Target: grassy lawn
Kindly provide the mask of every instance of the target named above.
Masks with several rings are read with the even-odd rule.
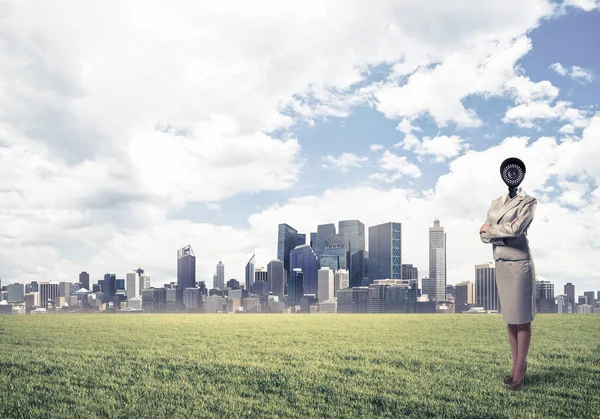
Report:
[[[301,315],[249,314],[111,314],[79,315],[60,314],[32,316],[0,316],[0,418],[71,417],[99,418],[178,417],[263,417],[267,418],[344,417],[537,417],[600,418],[600,315],[562,315],[538,314],[534,321],[525,390],[513,393],[506,389],[501,380],[510,370],[510,352],[506,328],[500,315],[322,314]]]

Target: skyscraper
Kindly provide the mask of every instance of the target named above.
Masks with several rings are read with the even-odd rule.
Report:
[[[310,235],[310,243],[309,243],[311,247],[315,250],[317,241],[317,233],[315,232],[311,232]]]
[[[313,249],[319,258],[322,256],[325,249],[326,241],[328,239],[335,235],[336,235],[336,231],[335,224],[330,223],[328,224],[318,225],[317,229],[316,246],[313,246]]]
[[[140,297],[141,295],[139,285],[139,277],[137,272],[133,271],[126,274],[126,295],[128,300],[134,298]]]
[[[414,266],[411,264],[402,264],[402,266],[401,271],[402,269],[401,279],[418,279],[418,268]]]
[[[177,269],[177,303],[183,304],[183,292],[185,288],[194,288],[196,281],[196,259],[193,250],[190,245],[178,250],[177,255],[178,266]]]
[[[337,235],[332,236],[325,240],[325,246],[323,252],[320,256],[320,267],[328,267],[333,270],[344,269],[348,269],[348,254],[350,247],[348,239],[346,235],[342,233],[335,234]]]
[[[103,295],[102,298],[102,302],[105,303],[113,301],[114,297],[116,294],[116,275],[113,273],[108,273],[104,275],[102,287],[102,291]]]
[[[575,304],[575,285],[569,282],[564,287],[564,294],[567,295],[567,302],[571,304],[571,306],[574,310]]]
[[[334,296],[338,297],[337,296],[337,291],[341,289],[344,289],[349,288],[349,271],[346,269],[340,269],[336,271],[335,270],[334,279]]]
[[[366,246],[365,239],[365,227],[363,223],[357,220],[345,220],[339,222],[339,233],[344,234],[347,238],[349,243],[348,260],[348,267],[350,274],[350,286],[353,287],[361,285],[364,273],[364,262]]]
[[[86,272],[84,271],[79,274],[79,281],[85,289],[90,290],[89,274]]]
[[[306,234],[298,234],[297,230],[286,224],[279,224],[278,229],[278,252],[277,259],[284,262],[284,269],[289,275],[290,271],[290,253],[295,247],[306,244]]]
[[[315,251],[307,244],[298,246],[291,251],[290,256],[290,268],[293,269],[298,268],[302,270],[303,276],[303,290],[304,294],[312,294],[317,295],[318,289],[318,270],[320,267],[318,258]]]
[[[288,305],[293,306],[300,304],[300,299],[304,296],[303,280],[304,276],[302,270],[298,268],[294,268],[291,273],[289,278],[287,287],[288,291]]]
[[[455,312],[459,313],[466,310],[468,304],[474,304],[475,300],[474,283],[470,281],[465,281],[456,284],[455,289],[456,296],[455,297]]]
[[[318,270],[318,290],[317,297],[319,302],[333,300],[334,296],[334,271],[326,267]]]
[[[40,302],[40,306],[43,308],[48,308],[48,302],[55,304],[58,297],[58,290],[59,286],[58,283],[50,282],[39,282]]]
[[[273,260],[267,264],[267,269],[269,286],[270,290],[273,294],[283,298],[284,294],[284,271],[283,262],[278,260]]]
[[[429,279],[435,279],[435,295],[429,296],[439,300],[446,300],[446,234],[443,227],[440,227],[440,223],[438,219],[434,219],[434,226],[429,228]]]
[[[500,306],[496,282],[495,269],[493,262],[488,262],[490,263],[475,265],[475,296],[476,304],[482,307],[486,310],[496,310],[500,311],[501,307]]]
[[[554,299],[554,285],[552,282],[544,280],[537,280],[536,283],[536,299]]]
[[[587,304],[594,306],[595,304],[595,295],[594,291],[587,291],[583,293],[587,298]]]
[[[255,278],[255,256],[254,253],[246,265],[245,270],[245,289],[249,292],[251,291]]]
[[[216,268],[216,280],[217,282],[215,287],[217,288],[224,289],[225,285],[224,264],[220,260]]]
[[[380,279],[401,279],[401,265],[401,223],[388,222],[380,225],[369,227],[369,280],[371,283],[375,280]]]

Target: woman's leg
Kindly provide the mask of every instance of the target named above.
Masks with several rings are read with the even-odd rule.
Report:
[[[509,324],[507,325],[508,329],[509,340],[510,344],[512,357],[512,365],[511,376],[514,376],[516,368],[518,355],[518,325]]]
[[[523,378],[524,372],[524,365],[527,357],[531,339],[531,323],[524,324],[518,325],[518,346],[517,367],[513,376],[513,381],[518,382]]]

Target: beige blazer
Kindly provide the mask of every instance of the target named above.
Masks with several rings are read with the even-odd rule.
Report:
[[[506,260],[517,260],[530,259],[531,257],[528,240],[526,236],[528,228],[533,219],[537,202],[536,198],[526,194],[522,188],[518,188],[516,197],[510,199],[508,193],[492,201],[490,208],[487,214],[486,222],[489,226],[485,233],[480,233],[480,237],[483,243],[493,243],[493,256],[495,260],[501,259]]]

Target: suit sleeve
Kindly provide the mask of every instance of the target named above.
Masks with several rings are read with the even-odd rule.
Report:
[[[502,246],[506,246],[505,245],[504,239],[500,238],[493,238],[488,235],[489,227],[488,228],[485,233],[480,233],[480,238],[483,243],[488,244],[493,244]],[[491,226],[491,221],[489,215],[489,210],[488,213],[485,223]]]
[[[486,237],[492,238],[511,238],[521,236],[532,222],[537,204],[537,201],[534,197],[532,200],[522,206],[518,213],[517,218],[511,222],[504,223],[500,224],[492,225],[486,230]]]

